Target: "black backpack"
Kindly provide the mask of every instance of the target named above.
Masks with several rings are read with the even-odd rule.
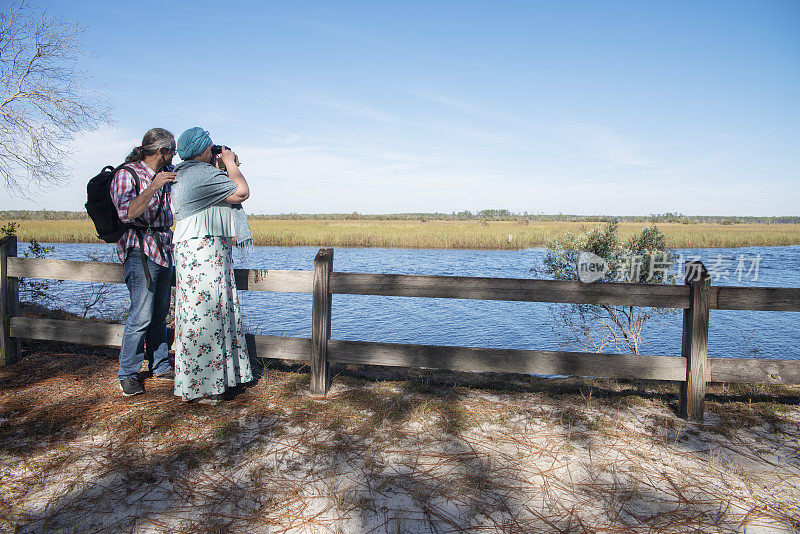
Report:
[[[107,166],[102,169],[100,173],[91,179],[87,186],[87,201],[85,207],[95,226],[99,238],[108,243],[116,243],[125,233],[129,229],[134,229],[139,240],[142,262],[146,278],[149,286],[151,278],[146,258],[142,232],[148,228],[153,230],[166,231],[170,227],[157,227],[144,224],[125,223],[120,219],[115,205],[112,200],[110,191],[111,183],[117,171],[123,168],[127,169],[133,176],[136,196],[140,195],[140,185],[138,174],[132,169],[124,164],[117,167]],[[154,220],[158,219],[164,206],[164,193],[162,189],[158,208]],[[159,246],[158,250],[161,256],[166,257],[164,252]],[[171,171],[173,167],[169,166],[163,169]]]
[[[91,179],[87,186],[87,202],[85,206],[87,212],[94,224],[99,238],[108,243],[116,243],[128,229],[129,225],[120,220],[119,216],[110,194],[110,186],[116,172],[125,165],[117,167],[107,166],[102,169],[100,173]],[[140,188],[138,176],[132,168],[126,167],[133,175],[137,196]]]

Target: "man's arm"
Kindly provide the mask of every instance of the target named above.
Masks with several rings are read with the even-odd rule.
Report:
[[[236,184],[237,188],[231,195],[224,199],[225,202],[232,204],[238,204],[248,199],[250,193],[248,184],[235,162],[235,153],[227,148],[223,147],[220,156],[227,170],[229,178]]]
[[[131,221],[143,213],[146,209],[152,198],[158,190],[162,188],[165,184],[173,182],[176,175],[174,172],[160,172],[156,174],[148,187],[137,196],[130,200],[125,218],[127,222]]]

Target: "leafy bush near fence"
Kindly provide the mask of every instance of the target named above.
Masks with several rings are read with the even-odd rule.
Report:
[[[654,225],[643,228],[639,234],[634,235],[623,241],[619,233],[619,225],[615,220],[602,227],[596,227],[580,234],[568,233],[548,244],[541,268],[542,273],[553,279],[579,281],[578,262],[581,252],[589,252],[603,259],[609,267],[601,281],[594,283],[613,282],[622,282],[645,284],[675,283],[675,275],[670,272],[675,260],[675,254],[668,249],[665,235]],[[672,309],[625,306],[573,304],[569,306],[552,306],[551,310],[557,321],[564,327],[567,334],[566,345],[595,352],[612,352],[639,354],[646,341],[641,333],[648,322],[666,314],[673,313]]]

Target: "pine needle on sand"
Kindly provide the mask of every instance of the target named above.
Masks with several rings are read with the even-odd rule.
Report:
[[[800,393],[797,387],[711,386],[705,423],[689,424],[675,416],[675,388],[668,384],[575,379],[548,380],[516,375],[482,375],[374,368],[335,368],[334,387],[326,398],[309,395],[307,369],[270,360],[260,369],[260,380],[216,407],[183,403],[172,395],[170,382],[146,380],[147,395],[123,398],[116,385],[116,350],[30,343],[22,361],[0,370],[0,530],[21,532],[68,531],[337,533],[458,532],[733,532],[791,532],[800,527]]]

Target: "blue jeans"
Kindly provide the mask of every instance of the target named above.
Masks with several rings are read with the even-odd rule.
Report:
[[[169,356],[165,320],[169,310],[171,294],[171,283],[174,267],[164,267],[147,258],[151,281],[148,285],[139,248],[134,248],[129,253],[123,265],[123,275],[130,294],[131,304],[128,318],[124,330],[119,358],[118,378],[136,377],[146,356],[152,360],[151,370],[154,375],[162,374],[174,368]]]

